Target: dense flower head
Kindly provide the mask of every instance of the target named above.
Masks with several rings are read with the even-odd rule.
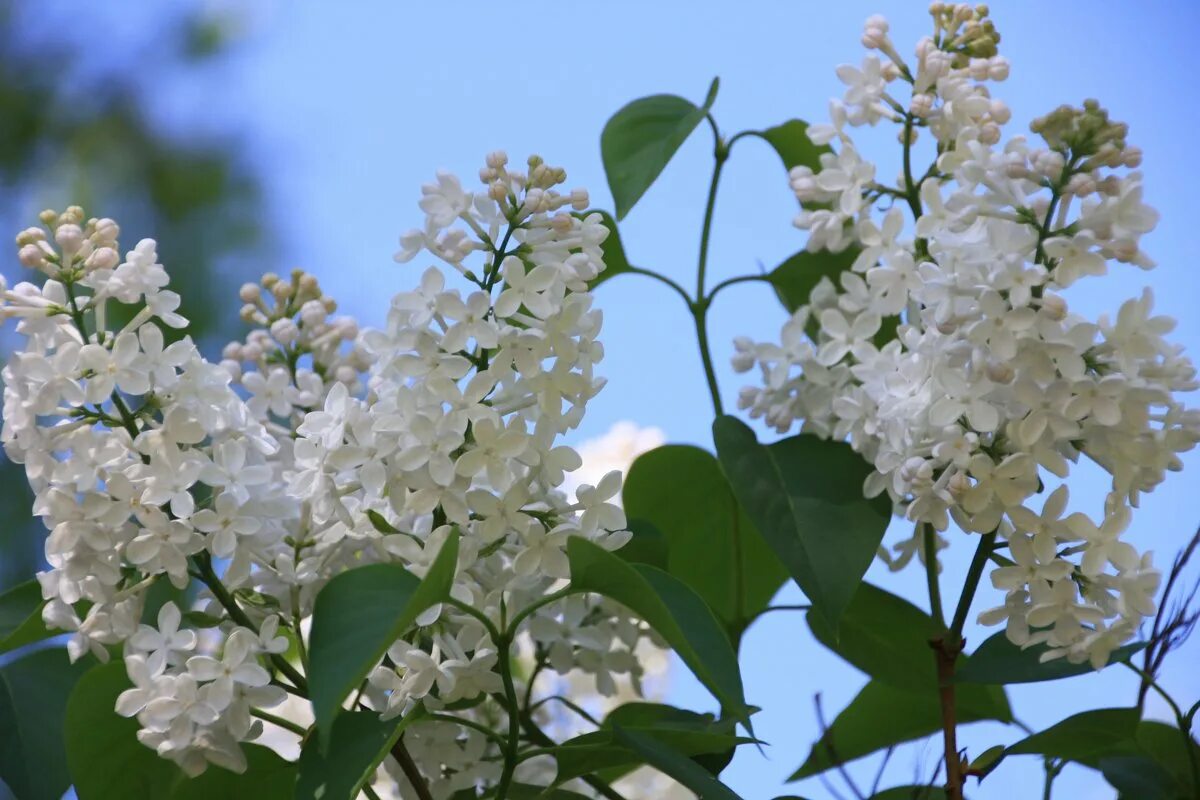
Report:
[[[452,287],[436,265],[424,270],[416,287],[393,296],[384,328],[359,331],[309,273],[271,274],[241,288],[242,318],[253,330],[208,362],[185,334],[186,326],[153,240],[143,240],[121,260],[114,221],[85,218],[79,208],[42,213],[42,225],[18,235],[19,261],[45,278],[4,287],[0,318],[13,318],[24,342],[5,367],[3,443],[10,458],[25,465],[48,536],[42,584],[47,624],[71,632],[70,655],[122,653],[133,686],[118,701],[116,712],[139,719],[141,740],[194,775],[213,762],[237,770],[246,764],[239,744],[261,734],[259,711],[280,704],[319,589],[336,574],[363,563],[396,562],[421,577],[452,533],[462,536],[452,596],[495,622],[540,600],[569,577],[566,541],[581,536],[614,550],[629,538],[619,500],[620,472],[564,492],[564,480],[581,460],[560,438],[580,423],[587,403],[602,388],[600,326],[587,284],[604,269],[600,247],[607,232],[598,215],[577,216],[588,204],[586,191],[557,192],[566,174],[533,156],[525,173],[511,168],[503,152],[488,155],[479,192],[445,173],[421,190],[425,227],[402,237],[398,262],[431,253],[467,291]],[[466,703],[500,691],[497,644],[476,618],[444,603],[421,614],[416,631],[391,646],[364,686],[360,702],[389,715]],[[637,679],[642,668],[633,652],[649,631],[619,606],[588,596],[543,605],[532,615],[520,641],[538,667],[591,676],[602,693],[612,693],[620,676]],[[414,723],[405,739],[436,797],[496,780],[499,764],[482,756],[496,745],[476,730],[443,722]],[[149,587],[166,580],[181,589],[194,580],[202,586],[198,607],[169,602],[153,617],[144,613]],[[494,726],[504,707],[484,702],[458,714]],[[532,780],[547,761],[535,759],[523,768]]]
[[[817,170],[796,166],[789,179],[802,208],[795,225],[808,232],[809,251],[852,251],[852,265],[835,283],[824,278],[783,327],[780,344],[737,340],[734,367],[761,370],[762,385],[743,389],[740,406],[782,432],[794,427],[851,443],[875,468],[864,489],[869,496],[887,492],[903,517],[944,532],[953,519],[964,531],[999,535],[1007,546],[991,582],[1007,596],[1003,605],[980,615],[986,625],[1006,621],[1009,638],[1018,645],[1048,644],[1047,656],[1102,664],[1153,610],[1160,577],[1149,557],[1121,539],[1141,494],[1152,490],[1200,439],[1200,412],[1185,407],[1175,395],[1197,388],[1195,367],[1167,337],[1175,321],[1155,314],[1149,289],[1094,322],[1070,311],[1064,290],[1085,277],[1104,277],[1111,262],[1153,267],[1139,244],[1159,215],[1142,200],[1141,151],[1127,143],[1127,130],[1094,101],[1053,111],[1033,123],[1034,139],[1001,136],[1011,113],[989,88],[1009,73],[984,7],[934,3],[935,33],[918,42],[912,64],[897,53],[882,17],[868,20],[863,42],[871,51],[860,68],[839,68],[846,96],[831,102],[831,122],[808,128],[813,142],[832,145]],[[898,124],[906,169],[897,186],[878,182],[875,168],[855,147],[851,129],[883,120]],[[1067,486],[1053,487],[1083,455],[1111,474],[1111,492],[1096,516],[1067,512]],[[910,166],[918,135],[928,132],[937,156],[923,173]],[[916,532],[886,558],[897,568],[923,550]],[[1048,495],[1039,511],[1032,506],[1039,492]]]

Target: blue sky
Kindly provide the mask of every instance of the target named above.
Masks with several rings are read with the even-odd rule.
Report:
[[[608,116],[629,100],[651,93],[674,92],[699,101],[714,74],[722,79],[714,114],[727,132],[825,116],[828,98],[840,93],[834,65],[861,59],[861,21],[882,12],[903,55],[929,26],[922,2],[712,2],[662,1],[523,5],[509,18],[497,3],[316,3],[264,6],[254,14],[236,53],[212,78],[222,98],[202,115],[237,120],[254,130],[251,156],[267,175],[268,207],[281,234],[270,270],[302,266],[315,272],[345,310],[370,323],[383,320],[387,296],[417,280],[423,261],[399,267],[391,261],[398,233],[420,224],[419,186],[443,167],[472,181],[485,153],[500,147],[517,160],[534,151],[568,170],[571,184],[589,187],[596,206],[611,205],[599,155],[599,133]],[[1143,246],[1161,265],[1150,274],[1125,266],[1069,295],[1075,309],[1092,316],[1112,310],[1147,284],[1155,289],[1158,311],[1181,319],[1175,338],[1200,352],[1193,232],[1199,208],[1191,183],[1200,113],[1191,79],[1199,6],[1185,3],[1007,2],[993,8],[1013,74],[996,91],[1015,111],[1010,133],[1059,104],[1097,96],[1145,151],[1146,194],[1164,218]],[[711,410],[688,316],[674,295],[655,283],[629,275],[601,287],[609,386],[591,405],[579,439],[598,435],[623,418],[664,429],[671,441],[710,445]],[[725,777],[748,800],[790,793],[830,797],[817,782],[785,790],[781,781],[803,761],[816,732],[811,696],[820,690],[829,718],[855,694],[865,679],[814,643],[800,615],[780,613],[762,619],[747,636],[742,656],[749,700],[765,707],[755,724],[768,749],[744,748]],[[802,234],[789,224],[796,208],[776,156],[758,141],[739,143],[723,179],[710,260],[710,282],[772,267],[803,245]],[[621,227],[631,259],[692,286],[703,200],[711,169],[711,140],[701,128]],[[725,406],[733,407],[741,379],[727,365],[734,335],[773,338],[785,316],[767,287],[751,283],[728,290],[712,309],[710,330]],[[1041,727],[1084,708],[1133,703],[1135,681],[1117,668],[1084,679],[1014,688],[1011,694],[1017,715]],[[1200,462],[1193,454],[1186,474],[1171,477],[1135,517],[1132,537],[1166,564],[1200,519],[1194,495]],[[976,799],[1040,796],[1041,774],[1036,761],[1012,760],[969,796]],[[1165,683],[1188,704],[1200,695],[1199,640],[1169,664]],[[1056,798],[1112,798],[1099,775],[1071,766],[1058,781]],[[906,782],[936,758],[937,745],[898,752],[882,785]],[[980,724],[964,730],[963,743],[973,753],[1020,737],[1016,728]],[[1096,508],[1105,490],[1099,475],[1082,467],[1072,493],[1080,508]],[[892,130],[862,137],[886,177],[897,165]],[[156,112],[167,124],[179,113],[195,118],[194,95],[162,92]],[[872,571],[872,578],[921,602],[921,575]],[[679,669],[673,701],[698,708],[710,701]],[[945,575],[961,577],[972,546],[954,538]],[[132,14],[106,11],[103,24],[124,30],[137,26]],[[994,604],[986,586],[975,607]],[[869,785],[874,763],[856,773]]]

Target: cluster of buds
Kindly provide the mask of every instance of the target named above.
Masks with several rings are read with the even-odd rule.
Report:
[[[41,271],[50,277],[61,278],[69,277],[74,278],[99,270],[111,270],[121,261],[116,247],[120,229],[113,220],[92,218],[84,222],[84,210],[78,206],[71,206],[61,213],[49,209],[40,213],[39,219],[46,227],[31,227],[20,232],[16,238],[19,262],[29,268]],[[47,228],[53,237],[58,249],[51,245],[47,237]]]

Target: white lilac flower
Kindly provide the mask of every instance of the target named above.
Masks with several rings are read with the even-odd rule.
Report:
[[[1126,126],[1112,122],[1095,101],[1049,113],[1031,125],[1041,144],[1018,136],[1001,142],[1010,113],[987,84],[1005,79],[1009,69],[986,26],[977,26],[965,53],[945,32],[918,42],[916,65],[905,63],[888,38],[886,21],[873,17],[862,38],[871,53],[862,69],[839,68],[846,96],[831,104],[831,123],[810,126],[810,137],[837,150],[821,156],[820,168],[795,167],[788,178],[803,208],[795,224],[808,232],[807,250],[857,249],[852,271],[819,285],[783,328],[782,344],[736,341],[735,369],[760,371],[762,384],[741,390],[739,406],[782,432],[800,423],[806,431],[848,441],[876,469],[863,488],[871,495],[887,491],[899,515],[944,531],[952,519],[968,531],[999,536],[1013,564],[996,568],[991,580],[1008,598],[979,618],[986,625],[1007,621],[1009,638],[1017,645],[1047,644],[1046,656],[1102,665],[1153,611],[1158,572],[1124,537],[1140,494],[1152,490],[1200,439],[1200,414],[1183,406],[1176,394],[1197,388],[1195,367],[1167,337],[1175,320],[1153,314],[1150,290],[1121,304],[1115,316],[1090,321],[1071,312],[1061,289],[1106,275],[1112,260],[1150,268],[1139,239],[1153,229],[1159,214],[1144,203],[1139,150],[1126,144]],[[928,170],[914,165],[913,182],[882,188],[853,139],[854,129],[908,108],[912,135],[933,136],[940,154]],[[1111,490],[1098,521],[1078,512],[1066,516],[1066,486],[1052,492],[1038,513],[1029,500],[1048,482],[1065,478],[1082,455],[1111,474]],[[884,554],[893,566],[909,561],[920,537],[914,536]],[[877,319],[898,323],[894,340],[877,342]],[[956,28],[976,12],[965,7],[936,24]],[[912,82],[912,100],[888,102],[901,81]],[[920,215],[901,225],[902,200],[918,204]],[[902,147],[918,141],[902,132]]]

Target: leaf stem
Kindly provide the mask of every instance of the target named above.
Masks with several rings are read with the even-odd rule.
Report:
[[[928,591],[931,613],[939,628],[945,629],[946,625],[943,609],[939,581],[936,542],[936,532],[931,524],[921,522],[916,526],[921,534]]]
[[[730,154],[729,144],[723,139],[710,113],[707,117],[714,133],[714,166],[706,203],[699,247],[695,299],[689,305],[693,317],[701,357],[716,417],[724,414],[708,340],[706,317],[711,298],[706,297],[705,286],[710,240],[718,188],[723,167]]]
[[[307,734],[308,729],[290,720],[275,715],[257,708],[252,707],[249,712],[254,716],[264,721],[289,731],[303,738]]]
[[[971,564],[959,599],[951,626],[950,633],[952,638],[961,638],[969,610],[981,578],[983,570],[993,549],[997,536],[997,531],[993,531],[982,535]]]
[[[521,713],[512,673],[511,638],[506,630],[497,643],[499,651],[499,665],[507,709],[509,729],[504,754],[504,766],[495,796],[496,800],[505,800],[511,787],[519,753]]]
[[[632,273],[642,275],[656,280],[670,288],[680,295],[686,305],[690,308],[692,305],[692,299],[681,285],[670,278],[655,271],[631,265],[628,265],[628,271]]]

